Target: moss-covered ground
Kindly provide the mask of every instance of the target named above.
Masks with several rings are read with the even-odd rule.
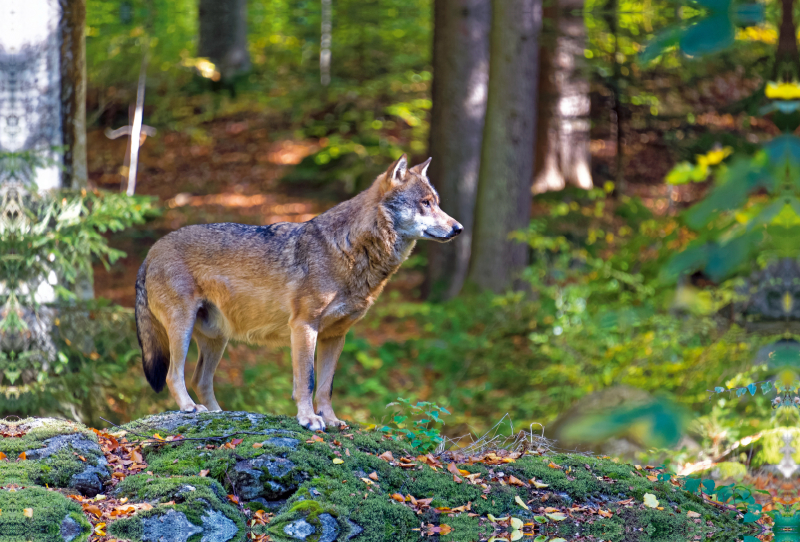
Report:
[[[444,541],[477,541],[508,534],[512,518],[520,519],[525,532],[570,538],[623,541],[676,541],[714,537],[734,539],[743,532],[736,513],[719,507],[668,482],[659,482],[648,469],[575,454],[492,454],[469,458],[457,456],[423,457],[405,444],[387,439],[380,432],[352,429],[315,434],[299,427],[293,418],[236,413],[204,413],[197,415],[169,413],[132,422],[99,439],[115,473],[99,498],[73,497],[82,502],[85,515],[94,525],[105,522],[110,537],[141,541],[153,524],[147,522],[172,510],[181,513],[192,536],[177,539],[195,541],[214,529],[228,540],[292,540],[291,533],[303,528],[313,531],[307,541],[329,540],[332,520],[339,540],[376,541],[419,540],[422,535],[433,535]],[[68,430],[98,441],[96,435],[80,425],[54,421],[0,441],[0,448],[8,458],[0,463],[1,497],[48,508],[57,516],[77,515],[86,534],[89,524],[80,516],[81,506],[57,492],[35,487],[9,492],[14,484],[67,488],[66,481],[85,463],[94,461],[66,448],[36,462],[17,458],[22,452]],[[6,534],[2,521],[16,521],[7,511],[31,507],[0,504],[0,532]],[[43,512],[33,511],[50,531],[56,523]],[[659,504],[654,508],[644,505],[645,494],[654,495]],[[58,532],[46,534],[33,540],[61,540]],[[41,505],[48,497],[59,505]]]

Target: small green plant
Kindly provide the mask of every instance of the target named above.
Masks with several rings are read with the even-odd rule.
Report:
[[[407,439],[413,447],[424,453],[433,452],[443,441],[439,426],[445,423],[440,417],[440,413],[451,414],[448,410],[432,402],[418,402],[413,405],[409,399],[398,398],[397,402],[388,403],[387,408],[396,407],[388,426],[387,424],[378,429],[396,440],[403,438]]]

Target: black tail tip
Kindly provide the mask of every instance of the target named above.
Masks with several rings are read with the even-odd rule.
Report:
[[[160,393],[164,389],[169,365],[168,359],[165,356],[157,355],[148,361],[144,361],[143,366],[146,379],[156,393]]]

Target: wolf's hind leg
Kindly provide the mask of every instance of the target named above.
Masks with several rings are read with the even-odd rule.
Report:
[[[327,426],[340,427],[347,424],[338,419],[335,414],[331,404],[333,382],[337,363],[345,342],[345,336],[321,339],[317,343],[318,350],[317,369],[318,375],[316,393],[316,413],[323,418]]]
[[[209,410],[204,406],[195,404],[189,395],[186,386],[184,372],[185,362],[192,335],[193,319],[172,317],[171,325],[167,331],[170,345],[170,365],[167,377],[167,384],[172,396],[178,404],[180,410],[189,413],[200,412]]]
[[[196,333],[195,338],[197,342],[199,351],[198,362],[191,381],[192,387],[196,393],[200,402],[211,411],[217,411],[222,410],[215,398],[213,386],[213,377],[216,369],[220,361],[227,343],[227,339],[223,338],[218,338],[212,339]]]

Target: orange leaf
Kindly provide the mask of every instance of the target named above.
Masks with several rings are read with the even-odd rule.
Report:
[[[548,467],[555,469],[561,469],[562,467],[553,463],[554,462],[550,462],[548,465]]]
[[[239,504],[239,500],[238,496],[232,495],[227,495],[228,499],[233,503],[238,505]]]
[[[255,443],[251,446],[254,448],[259,448],[263,447],[263,443]]]
[[[526,484],[512,475],[510,475],[508,481],[509,484],[521,487],[526,487]]]
[[[453,479],[455,483],[461,484],[463,481],[459,476],[455,475],[453,475]]]
[[[598,514],[602,516],[607,518],[611,518],[613,516],[613,512],[600,509],[598,510]]]
[[[398,502],[402,502],[401,503],[405,501],[405,499],[402,494],[396,493],[394,494],[392,494],[391,498]]]
[[[451,474],[456,475],[460,474],[459,470],[455,464],[454,463],[450,463],[447,468],[447,469]]]
[[[209,470],[208,469],[204,469],[199,472],[199,476],[201,477],[205,477],[209,474]]]
[[[102,512],[98,506],[91,504],[83,504],[82,506],[83,510],[90,513],[94,515],[98,518],[102,516]]]
[[[232,446],[237,446],[243,442],[243,439],[239,438],[236,438],[231,441]]]
[[[4,460],[7,459],[6,453],[0,452],[0,460]]]
[[[18,459],[22,460],[26,460],[27,459],[26,452],[22,452],[18,457]]]
[[[372,472],[372,473],[368,475],[369,478],[375,481],[378,481],[378,476],[376,472]]]
[[[381,459],[388,461],[394,461],[394,458],[391,451],[387,451],[377,457]]]

